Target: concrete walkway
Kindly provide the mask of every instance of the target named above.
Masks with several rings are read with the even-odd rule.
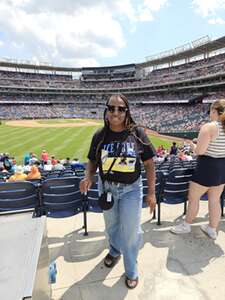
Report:
[[[139,253],[138,264],[140,281],[138,287],[133,290],[127,290],[124,281],[124,271],[122,259],[112,270],[104,267],[103,260],[107,252],[107,242],[104,232],[103,214],[88,213],[88,236],[83,236],[83,218],[82,214],[70,218],[60,219],[48,219],[48,237],[51,259],[56,260],[58,272],[56,284],[52,284],[53,293],[51,299],[78,300],[120,300],[125,299],[134,300],[139,299],[148,300],[204,300],[225,299],[225,221],[221,220],[218,239],[214,241],[210,239],[200,230],[199,225],[207,222],[207,202],[202,201],[199,216],[196,220],[191,233],[180,236],[173,235],[168,231],[174,222],[180,222],[183,210],[183,205],[162,205],[162,226],[157,226],[155,220],[151,220],[147,208],[142,210],[143,243]]]

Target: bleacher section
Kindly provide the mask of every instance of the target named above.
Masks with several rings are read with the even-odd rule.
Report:
[[[0,213],[10,211],[34,208],[35,214],[39,216],[44,214],[50,217],[64,217],[69,216],[83,212],[87,218],[86,211],[98,212],[102,212],[98,204],[97,176],[95,176],[96,182],[91,188],[86,197],[79,192],[79,183],[84,175],[84,171],[78,170],[73,170],[69,167],[62,171],[49,171],[51,172],[42,171],[42,179],[30,181],[18,181],[13,183],[3,182],[0,183]],[[185,207],[185,213],[189,186],[196,164],[196,160],[188,161],[171,160],[170,162],[156,163],[156,186],[157,208],[157,213],[158,225],[161,225],[161,203],[173,204],[184,203]],[[148,191],[146,183],[146,178],[144,169],[142,166],[142,180],[144,189],[143,198],[143,207],[146,207],[145,196]],[[224,193],[221,199],[222,212],[224,203]],[[84,231],[87,232],[87,227]],[[13,191],[17,191],[15,194]]]
[[[12,62],[0,62],[0,119],[47,118],[101,118],[106,100],[113,93],[124,93],[129,99],[136,114],[137,122],[144,121],[144,125],[163,132],[173,130],[184,131],[191,130],[198,131],[201,124],[207,120],[207,105],[201,103],[209,103],[218,98],[225,98],[225,36],[215,41],[206,41],[206,43],[178,53],[174,51],[173,55],[164,56],[138,64],[132,64],[116,66],[85,68],[69,68],[46,66],[19,65]],[[176,110],[176,120],[172,120],[172,116]],[[81,74],[79,79],[73,74]]]

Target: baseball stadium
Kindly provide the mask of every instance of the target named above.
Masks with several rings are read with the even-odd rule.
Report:
[[[186,211],[188,185],[196,164],[196,156],[188,147],[190,141],[197,137],[201,126],[209,121],[209,107],[216,100],[225,99],[225,36],[213,40],[206,36],[148,57],[140,63],[94,67],[67,67],[6,59],[0,60],[0,204],[2,235],[7,219],[9,231],[8,241],[1,251],[7,253],[6,262],[0,263],[0,273],[9,274],[7,262],[16,260],[13,266],[13,274],[22,274],[21,281],[13,275],[10,281],[0,274],[0,291],[3,278],[9,285],[4,285],[0,293],[5,300],[28,299],[52,300],[67,299],[87,300],[92,299],[139,299],[170,300],[179,299],[208,300],[217,297],[224,298],[225,292],[223,274],[225,244],[224,240],[225,225],[221,224],[221,232],[216,243],[206,237],[194,226],[194,232],[187,239],[171,235],[167,228],[182,218]],[[156,179],[157,205],[153,218],[150,222],[149,210],[143,201],[142,227],[144,234],[144,239],[139,260],[141,276],[140,283],[135,291],[127,291],[121,278],[123,267],[121,261],[111,273],[103,268],[103,259],[106,252],[102,212],[97,205],[97,188],[96,183],[86,200],[80,196],[79,200],[70,186],[79,191],[79,183],[84,176],[88,153],[93,135],[103,124],[103,115],[106,103],[110,95],[124,94],[128,100],[131,112],[136,124],[145,127],[145,131],[156,150]],[[10,182],[10,177],[22,166],[26,175],[30,167],[37,162],[41,177],[28,181],[23,187],[21,182]],[[180,177],[184,176],[186,181],[170,183],[180,196],[165,197],[169,187],[167,179],[175,170]],[[207,212],[207,196],[201,212],[198,222],[204,222]],[[176,157],[170,160],[170,150],[173,143],[177,145],[178,151]],[[10,252],[12,248],[17,252],[21,254],[30,251],[24,259],[20,259]],[[75,159],[84,168],[80,170],[72,167]],[[64,167],[61,171],[54,169],[55,160]],[[27,236],[34,237],[35,245],[31,245]],[[9,284],[15,288],[10,295]],[[221,199],[222,210],[224,198],[222,194]],[[47,159],[41,155],[48,153]],[[18,242],[18,236],[24,243]],[[160,256],[159,262],[153,262]],[[60,194],[61,188],[64,194]]]
[[[216,99],[223,99],[225,93],[223,81],[224,61],[225,55],[222,51],[225,41],[224,37],[211,41],[207,36],[198,40],[172,50],[163,52],[148,58],[144,63],[94,68],[69,68],[35,65],[25,63],[6,61],[0,61],[0,103],[1,107],[0,116],[1,121],[0,134],[0,142],[1,152],[9,153],[22,163],[23,155],[27,152],[33,152],[39,156],[42,149],[47,149],[49,153],[56,155],[59,159],[78,157],[81,161],[86,161],[87,150],[94,131],[100,126],[106,101],[111,94],[122,93],[128,97],[136,122],[152,130],[152,142],[156,147],[163,143],[168,148],[171,143],[171,139],[167,143],[165,138],[159,139],[158,134],[177,136],[183,138],[195,138],[200,127],[208,118],[207,112],[210,104]],[[74,79],[79,73],[81,79]]]

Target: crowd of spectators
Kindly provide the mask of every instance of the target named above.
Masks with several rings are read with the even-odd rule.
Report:
[[[100,119],[102,116],[104,108],[99,106],[92,109],[91,107],[84,106],[80,106],[76,104],[47,104],[43,105],[37,104],[28,104],[30,105],[22,104],[18,105],[8,104],[1,104],[0,115],[0,119],[6,120],[17,119],[44,119],[63,118],[67,119],[68,118],[81,118],[96,119]]]
[[[178,146],[176,142],[172,142],[171,147],[167,149],[162,145],[159,146],[156,150],[156,155],[154,158],[155,164],[160,163],[174,161],[178,161],[176,162],[183,161],[188,161],[186,162],[192,161],[196,159],[196,155],[192,152],[189,144],[185,142],[181,143]]]
[[[59,159],[54,156],[56,155],[50,155],[46,150],[42,150],[41,154],[39,157],[34,153],[30,152],[24,154],[23,161],[18,164],[16,159],[8,153],[0,153],[0,181],[9,181],[9,182],[21,180],[38,180],[55,177],[66,176],[77,176],[77,172],[84,175],[85,167],[84,163],[80,162],[78,158],[71,159],[68,157],[64,159]],[[162,163],[174,163],[195,161],[196,158],[191,149],[189,144],[185,142],[179,144],[178,146],[176,142],[171,142],[171,146],[167,149],[161,144],[156,150],[156,155],[154,159],[157,168],[160,166],[166,166]]]
[[[146,86],[171,82],[176,81],[183,81],[196,78],[206,77],[212,74],[220,74],[225,72],[225,53],[211,57],[175,66],[167,67],[156,69],[150,71],[140,79],[134,79],[129,80],[121,78],[105,78],[89,80],[83,80],[73,79],[71,75],[44,74],[36,73],[26,73],[20,72],[0,71],[0,86],[21,87],[49,88],[78,89],[93,89],[122,88]]]
[[[22,164],[17,164],[16,158],[7,153],[0,153],[0,180],[14,181],[21,180],[26,180],[41,179],[44,174],[51,174],[51,172],[58,172],[57,174],[63,173],[66,175],[76,175],[76,171],[85,171],[85,165],[80,162],[78,158],[71,159],[68,157],[64,159],[58,159],[53,155],[50,156],[46,150],[43,150],[39,158],[35,153],[25,153]],[[65,173],[67,169],[71,173]]]
[[[131,109],[134,117],[137,122],[157,131],[164,132],[191,131],[198,131],[201,125],[207,121],[208,117],[207,113],[208,111],[208,104],[198,103],[200,104],[160,103],[142,103],[137,101],[136,104],[131,106]],[[91,103],[87,104],[72,103],[64,104],[37,104],[1,104],[0,119],[22,119],[26,118],[33,119],[72,118],[79,118],[102,119],[104,108],[104,104],[95,104],[91,105]]]
[[[137,122],[142,124],[154,130],[162,132],[189,131],[198,131],[200,126],[207,121],[208,117],[207,113],[208,109],[208,104],[190,104],[188,100],[192,97],[189,93],[184,94],[166,93],[168,94],[142,95],[130,95],[129,98],[133,115]],[[10,102],[11,95],[0,97],[0,103],[3,98],[5,103],[1,104],[0,119],[21,119],[28,118],[33,119],[70,118],[82,118],[101,119],[103,115],[104,107],[106,100],[106,96],[82,95],[74,96],[69,96],[69,100],[64,100],[67,96],[60,95],[56,97],[47,94],[41,102],[42,96],[28,95],[30,96],[21,95],[13,96],[15,105]],[[225,91],[207,96],[207,100],[217,99],[225,96]],[[176,101],[187,100],[185,103],[176,103]],[[26,105],[26,99],[30,103]],[[6,104],[8,100],[10,104]],[[20,101],[24,101],[23,105]]]
[[[187,104],[170,104],[165,105],[153,104],[151,105],[137,106],[134,108],[132,113],[137,123],[142,124],[156,131],[163,133],[175,132],[184,131],[199,131],[200,126],[206,122],[208,118],[208,104],[197,104],[193,105]]]
[[[57,94],[45,93],[46,94],[36,93],[27,94],[23,93],[11,94],[9,93],[0,95],[0,104],[14,103],[23,104],[35,104],[35,103],[39,104],[43,103],[48,104],[52,103],[55,104],[76,104],[80,105],[83,104],[91,108],[97,105],[101,105],[107,102],[108,94],[103,93],[99,94],[80,94],[70,95],[61,93]],[[202,97],[202,99],[210,101],[210,100],[221,99],[225,97],[225,90],[221,88],[219,92],[216,92],[209,94],[203,96],[200,92],[189,91],[185,92],[173,91],[175,92],[167,91],[158,92],[150,93],[140,93],[127,95],[131,104],[139,104],[143,102],[145,103],[149,102],[150,103],[154,102],[159,103],[175,103],[192,102],[193,99],[197,97]]]
[[[155,69],[148,74],[146,78],[135,80],[108,80],[74,80],[71,75],[46,74],[17,72],[6,71],[0,70],[0,119],[22,119],[27,118],[31,119],[50,118],[84,118],[101,119],[104,109],[104,105],[109,96],[107,92],[103,91],[99,92],[88,92],[87,88],[116,88],[138,86],[161,83],[168,80],[183,80],[197,76],[207,76],[210,74],[225,71],[225,53],[208,58],[168,68],[159,69]],[[136,121],[154,130],[162,132],[193,131],[198,131],[200,126],[207,121],[207,116],[208,104],[195,104],[191,102],[197,97],[203,97],[205,102],[208,102],[225,97],[225,92],[221,87],[220,91],[203,96],[200,92],[191,90],[183,92],[177,91],[140,92],[127,95],[132,108]],[[12,92],[12,87],[34,87],[34,90],[26,92],[22,91]],[[51,88],[57,88],[74,89],[73,94],[59,90],[52,92]],[[86,93],[77,92],[77,88],[82,88]],[[44,92],[37,89],[42,87],[45,88]]]

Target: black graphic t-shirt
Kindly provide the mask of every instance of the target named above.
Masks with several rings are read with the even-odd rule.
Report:
[[[105,178],[108,181],[118,182],[123,183],[130,184],[137,180],[140,175],[141,171],[140,160],[145,161],[151,158],[155,155],[155,149],[149,141],[147,136],[142,128],[135,129],[136,136],[145,143],[143,144],[132,134],[130,134],[125,130],[121,132],[115,132],[108,129],[103,142],[99,150],[100,155],[97,164],[99,168],[101,178],[103,178],[103,174],[107,173],[115,158],[117,158],[112,168]],[[96,153],[99,142],[103,139],[104,133],[103,129],[99,129],[93,136],[90,148],[88,155],[88,159],[96,163]]]

